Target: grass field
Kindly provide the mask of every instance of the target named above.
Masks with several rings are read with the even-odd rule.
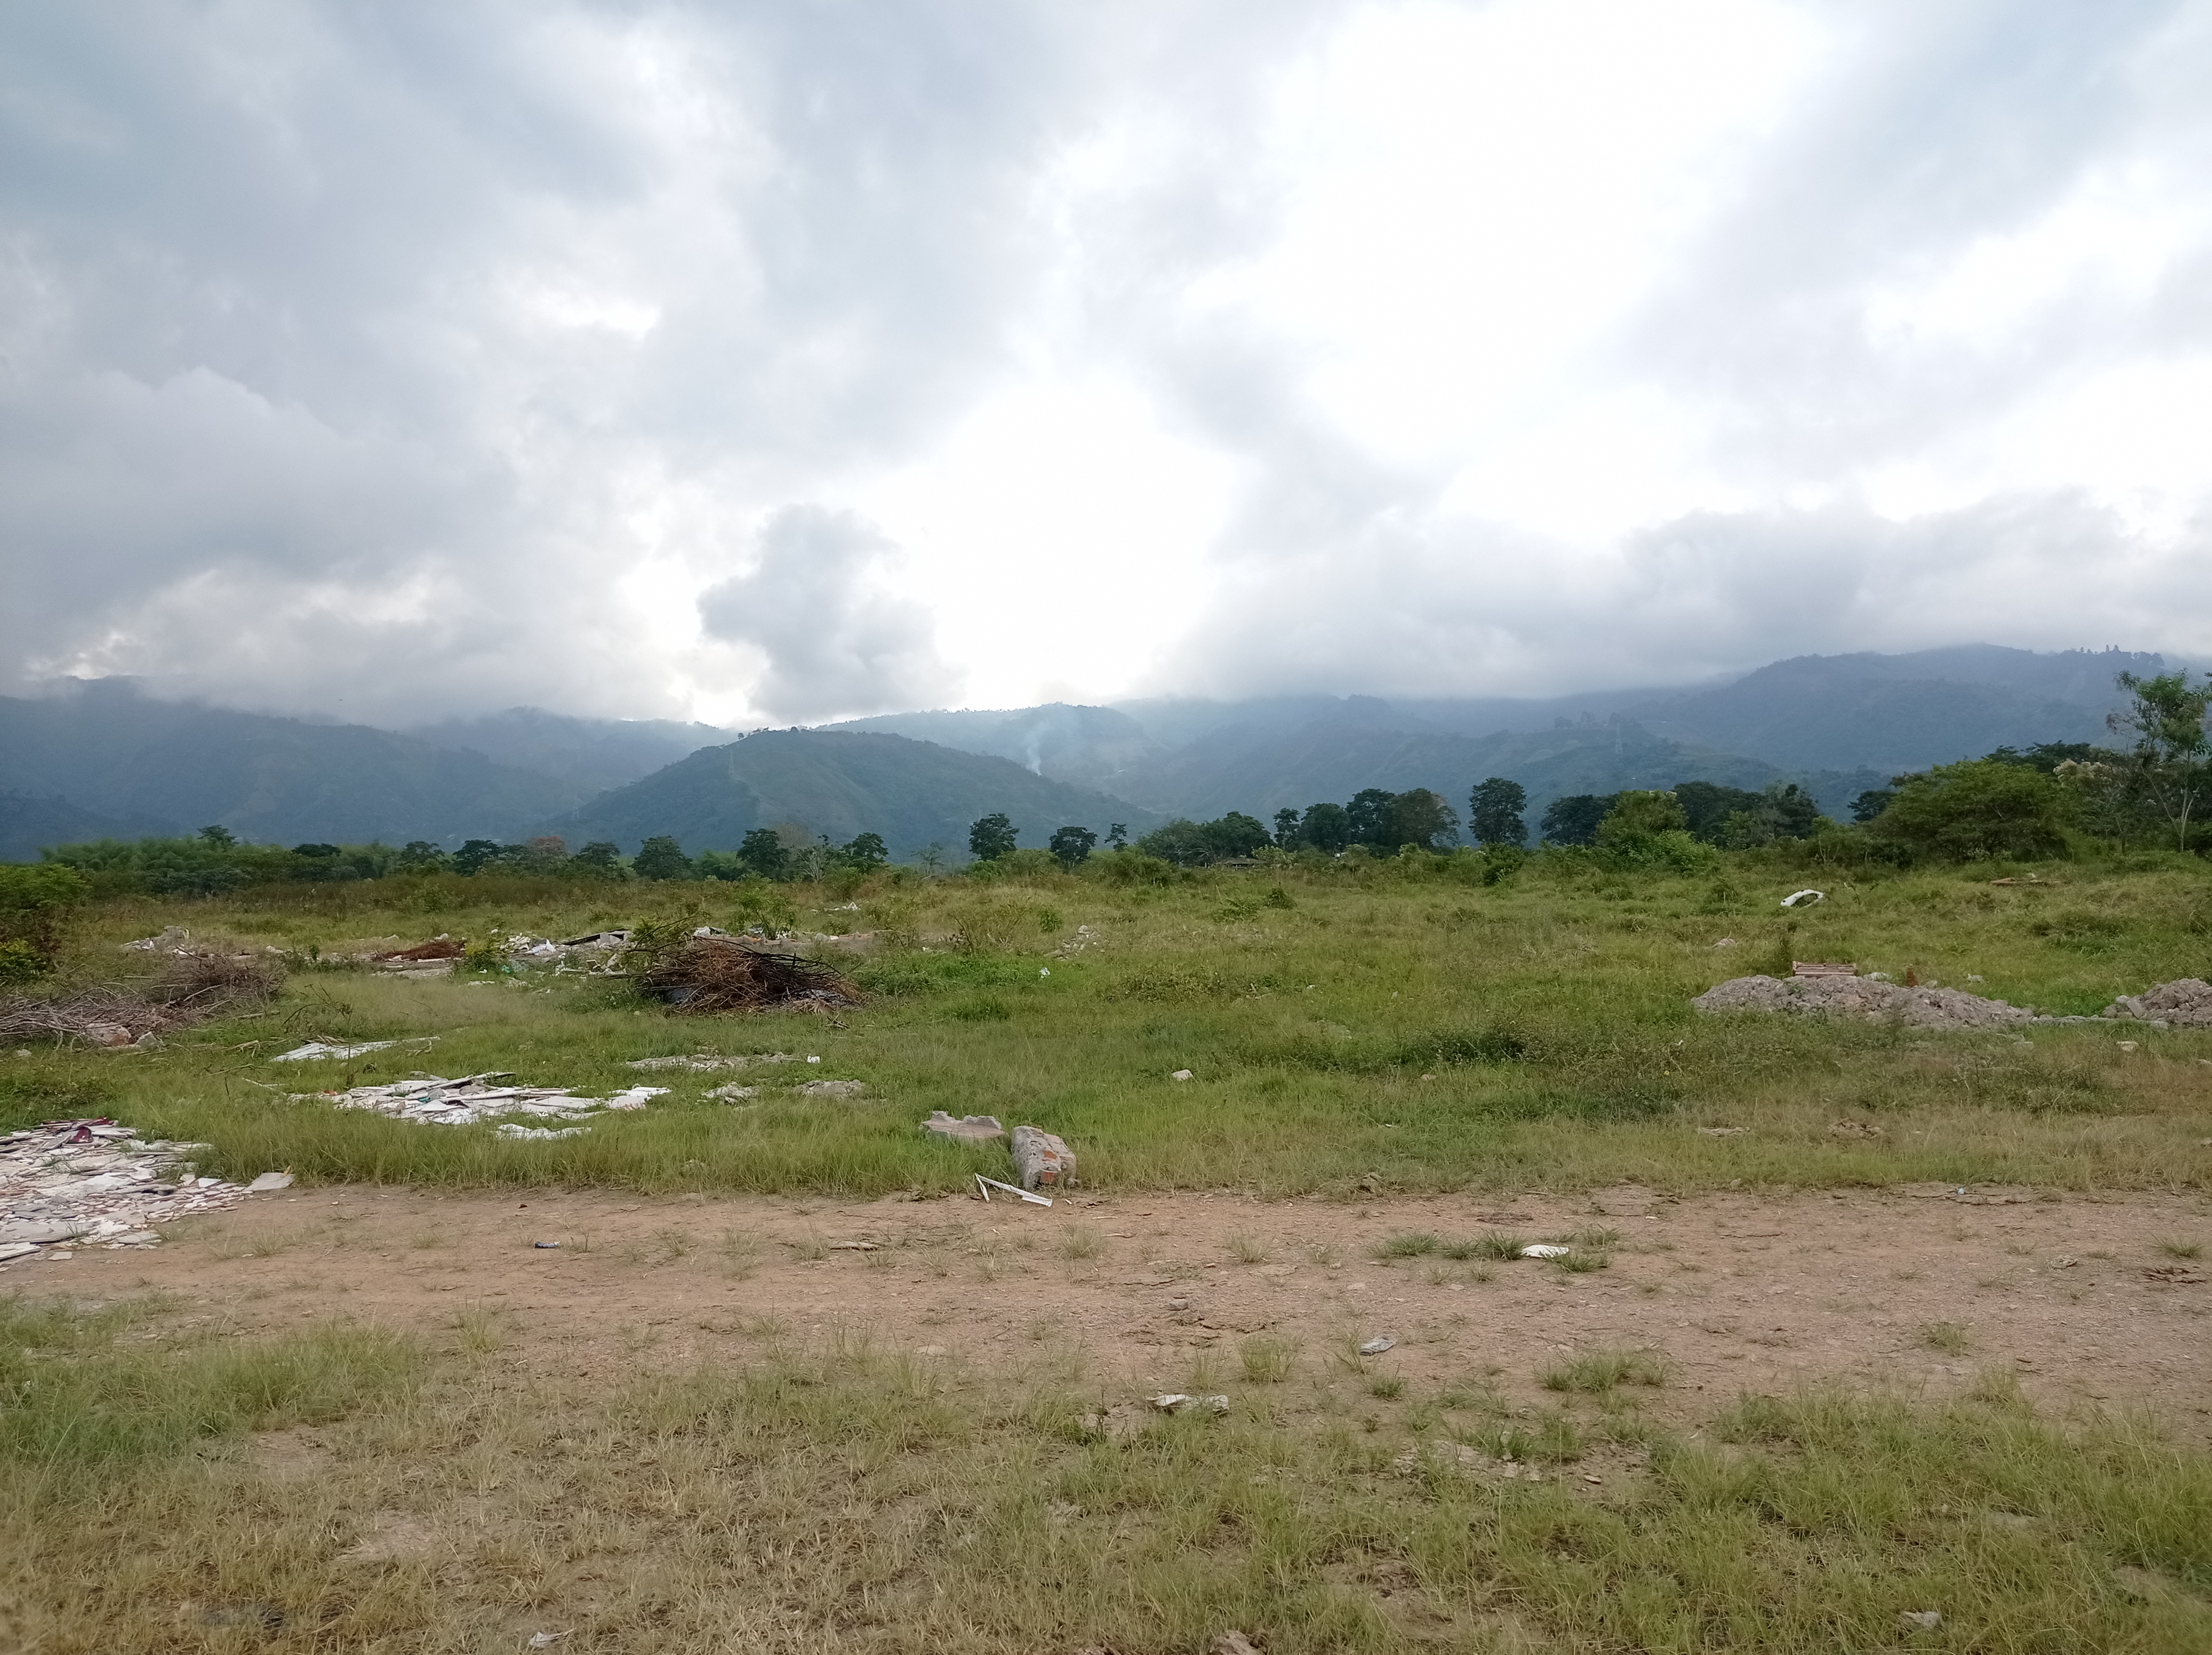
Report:
[[[1841,959],[2073,1014],[2168,978],[2212,973],[2212,884],[2195,860],[2124,869],[2045,868],[2040,885],[1992,886],[1992,869],[1829,881],[1825,904],[1785,912],[1778,898],[1803,878],[1744,859],[1717,879],[1623,879],[1565,858],[1495,887],[1456,881],[1446,860],[1339,874],[1224,873],[1160,890],[1115,891],[1072,876],[981,886],[962,879],[858,892],[856,910],[796,886],[800,930],[875,932],[884,945],[856,968],[869,1004],[843,1018],[673,1019],[612,983],[550,975],[402,981],[330,958],[434,934],[563,935],[650,914],[725,923],[756,911],[716,885],[592,888],[458,881],[301,888],[215,904],[112,903],[88,930],[76,970],[112,976],[128,968],[116,945],[170,923],[308,958],[274,1013],[197,1031],[154,1054],[36,1051],[0,1071],[5,1123],[90,1111],[211,1145],[210,1170],[245,1175],[283,1166],[313,1179],[872,1192],[951,1188],[991,1157],[924,1143],[915,1127],[933,1108],[1037,1123],[1068,1139],[1096,1187],[1237,1187],[1278,1194],[1326,1189],[1586,1188],[1633,1176],[1678,1191],[1729,1185],[2007,1182],[2070,1188],[2203,1188],[2212,1032],[2085,1025],[1973,1036],[1692,1013],[1688,1000],[1717,980],[1804,958]],[[819,1056],[819,1065],[751,1070],[761,1095],[738,1108],[702,1098],[730,1074],[650,1076],[673,1091],[652,1109],[558,1143],[501,1142],[488,1129],[431,1129],[288,1100],[286,1094],[430,1073],[514,1070],[528,1083],[610,1088],[639,1080],[626,1059],[703,1050]],[[343,1064],[271,1065],[273,1055],[309,1034],[349,1040],[436,1035],[435,1046]],[[801,1098],[792,1083],[857,1078],[871,1089],[858,1100]],[[1842,1120],[1879,1127],[1880,1135],[1838,1136]],[[1752,1128],[1739,1137],[1699,1135],[1698,1125]]]
[[[1662,1357],[1632,1349],[1565,1352],[1540,1375],[1541,1404],[1509,1407],[1480,1366],[1449,1384],[1405,1384],[1346,1357],[1257,1336],[1194,1361],[1188,1388],[1234,1392],[1226,1419],[1146,1417],[1045,1336],[1023,1365],[980,1367],[762,1317],[729,1363],[635,1366],[604,1383],[549,1375],[513,1358],[497,1315],[463,1304],[446,1324],[393,1331],[344,1321],[252,1338],[174,1301],[46,1299],[0,1296],[0,1646],[32,1651],[507,1651],[546,1631],[563,1651],[1195,1651],[1241,1627],[1270,1655],[1335,1650],[2184,1652],[2212,1648],[2212,1463],[2133,1412],[2041,1419],[1994,1370],[1946,1398],[1828,1388],[1685,1404]],[[183,1033],[156,1051],[0,1056],[0,1126],[87,1113],[210,1145],[201,1170],[322,1182],[835,1194],[950,1190],[1003,1154],[926,1143],[916,1125],[932,1108],[1041,1123],[1069,1139],[1093,1190],[1231,1189],[1262,1196],[1586,1190],[1631,1179],[1674,1194],[1945,1182],[2203,1194],[2212,1174],[2212,1032],[2090,1025],[1966,1035],[1692,1013],[1688,999],[1723,977],[1834,958],[2070,1013],[2212,965],[2212,881],[2193,860],[1825,877],[1746,855],[1716,879],[1626,878],[1564,857],[1486,886],[1449,861],[1230,873],[1127,890],[1066,876],[772,892],[782,923],[877,936],[855,968],[868,1003],[841,1017],[672,1018],[611,982],[537,973],[402,981],[343,958],[441,933],[562,935],[649,916],[739,924],[768,910],[733,888],[444,880],[272,890],[207,903],[111,900],[85,920],[68,971],[116,982],[145,964],[117,946],[172,924],[293,958],[285,995],[266,1013]],[[672,1095],[557,1143],[392,1122],[286,1094],[395,1078],[416,1068],[608,1091],[650,1079]],[[628,1070],[631,1058],[703,1050],[821,1058],[708,1074]],[[301,1039],[437,1039],[346,1064],[271,1065]],[[1484,1237],[1404,1233],[1382,1248],[1410,1266],[1483,1258]],[[856,1100],[799,1094],[818,1078],[866,1081]],[[736,1105],[704,1096],[735,1078],[761,1090]],[[1784,911],[1779,897],[1808,884],[1829,900]]]

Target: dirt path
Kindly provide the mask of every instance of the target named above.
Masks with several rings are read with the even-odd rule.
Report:
[[[1832,1377],[1947,1392],[2004,1369],[2044,1408],[2147,1406],[2185,1439],[2212,1439],[2212,1264],[2175,1254],[2212,1241],[2212,1206],[2194,1198],[2034,1198],[2027,1192],[1920,1190],[1664,1202],[1630,1190],[1571,1202],[1464,1199],[1263,1202],[1228,1196],[1064,1197],[1051,1211],[963,1199],[864,1203],[585,1194],[459,1195],[349,1187],[301,1191],[184,1225],[159,1249],[91,1251],[0,1271],[0,1291],[104,1299],[152,1289],[177,1296],[179,1315],[259,1332],[340,1314],[447,1338],[455,1324],[495,1312],[517,1354],[545,1370],[613,1378],[640,1366],[749,1359],[771,1336],[804,1342],[861,1329],[878,1344],[987,1367],[1024,1363],[1045,1342],[1080,1347],[1107,1388],[1181,1388],[1210,1361],[1212,1384],[1235,1388],[1242,1340],[1261,1333],[1295,1342],[1306,1362],[1324,1362],[1375,1335],[1399,1342],[1370,1366],[1419,1388],[1488,1373],[1516,1401],[1541,1396],[1536,1375],[1566,1354],[1606,1347],[1656,1348],[1675,1368],[1659,1406],[1696,1415],[1736,1394]],[[1537,1263],[1376,1257],[1386,1237],[1425,1230],[1452,1241],[1499,1229],[1532,1237],[1596,1226],[1620,1232],[1609,1269],[1576,1275]]]

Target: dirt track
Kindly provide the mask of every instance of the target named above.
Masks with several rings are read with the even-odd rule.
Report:
[[[2035,1198],[2027,1191],[1907,1191],[1663,1202],[1632,1190],[1570,1202],[1455,1199],[1262,1202],[1227,1196],[1066,1197],[1050,1212],[1001,1202],[626,1197],[605,1194],[453,1195],[356,1187],[301,1191],[184,1225],[166,1245],[8,1267],[0,1291],[104,1299],[151,1289],[176,1295],[181,1314],[259,1332],[337,1314],[449,1338],[456,1322],[494,1310],[518,1354],[547,1371],[611,1378],[642,1365],[750,1358],[770,1336],[802,1342],[861,1329],[878,1345],[985,1367],[1024,1363],[1046,1342],[1083,1348],[1090,1373],[1104,1387],[1176,1388],[1210,1352],[1216,1385],[1239,1384],[1238,1342],[1260,1332],[1295,1341],[1307,1362],[1327,1362],[1358,1339],[1389,1335],[1398,1347],[1370,1366],[1419,1388],[1489,1372],[1517,1401],[1542,1396],[1534,1376],[1565,1354],[1605,1347],[1656,1348],[1674,1365],[1659,1407],[1696,1415],[1736,1394],[1830,1377],[1945,1393],[1999,1367],[2045,1408],[2147,1406],[2185,1439],[2212,1439],[2212,1265],[2162,1251],[2160,1243],[2212,1244],[2212,1206],[2191,1197]],[[1609,1269],[1576,1275],[1531,1262],[1379,1261],[1376,1249],[1391,1233],[1425,1230],[1451,1240],[1501,1229],[1531,1237],[1595,1226],[1621,1232]],[[1964,1348],[1932,1346],[1925,1329],[1942,1323],[1964,1329]]]

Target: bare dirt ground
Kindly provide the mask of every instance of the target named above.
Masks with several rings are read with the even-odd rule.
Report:
[[[1421,1388],[1486,1374],[1519,1402],[1542,1397],[1538,1375],[1568,1354],[1616,1347],[1663,1351],[1674,1377],[1654,1407],[1693,1418],[1747,1390],[1778,1390],[1828,1378],[1942,1395],[2004,1370],[2045,1409],[2147,1408],[2183,1439],[2212,1440],[2212,1268],[2188,1250],[2212,1244],[2212,1205],[2192,1197],[2071,1196],[1935,1186],[1844,1195],[1735,1195],[1669,1202],[1630,1188],[1571,1201],[1456,1199],[1259,1202],[1229,1195],[1063,1196],[1051,1211],[1000,1202],[622,1196],[605,1193],[447,1194],[358,1186],[304,1190],[180,1225],[163,1246],[16,1264],[0,1273],[0,1291],[105,1300],[152,1290],[174,1296],[178,1316],[262,1333],[337,1315],[448,1339],[458,1323],[495,1312],[512,1352],[544,1372],[611,1380],[642,1367],[752,1360],[767,1337],[801,1342],[862,1330],[880,1350],[909,1350],[983,1369],[1024,1365],[1046,1348],[1083,1351],[1088,1375],[1106,1391],[1183,1388],[1210,1354],[1215,1385],[1237,1388],[1240,1342],[1258,1334],[1293,1342],[1304,1361],[1328,1361],[1374,1336],[1399,1342],[1369,1366]],[[1449,1242],[1503,1229],[1528,1238],[1598,1226],[1620,1232],[1609,1268],[1575,1275],[1540,1263],[1377,1257],[1389,1236],[1429,1231]]]

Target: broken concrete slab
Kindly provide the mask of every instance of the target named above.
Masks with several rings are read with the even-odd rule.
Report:
[[[968,1143],[984,1143],[1005,1141],[1008,1135],[996,1117],[970,1115],[956,1119],[941,1109],[933,1112],[922,1124],[924,1134],[949,1141]]]
[[[1049,1187],[1071,1187],[1076,1183],[1076,1158],[1064,1140],[1033,1125],[1020,1125],[1012,1129],[1012,1151],[1018,1182],[1024,1190],[1034,1190]]]

